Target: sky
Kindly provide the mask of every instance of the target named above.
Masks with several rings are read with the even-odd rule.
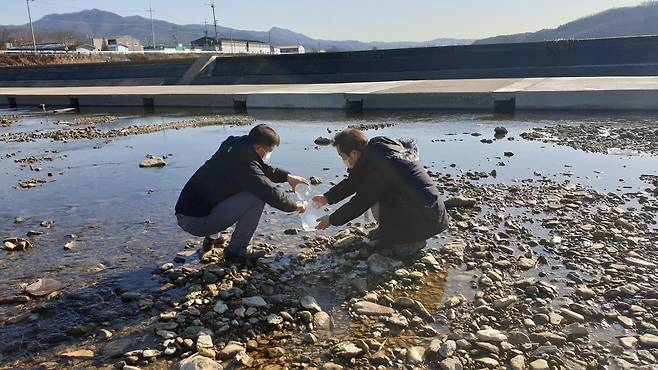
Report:
[[[274,27],[286,28],[314,38],[336,40],[382,41],[425,41],[441,37],[475,39],[505,34],[536,31],[545,28],[553,28],[569,21],[615,7],[638,5],[645,1],[631,0],[330,0],[215,0],[218,24],[232,28],[264,31]],[[212,22],[212,13],[207,0],[31,0],[30,5],[34,21],[49,13],[69,13],[91,8],[106,10],[125,16],[136,15],[149,16],[147,10],[151,4],[156,18],[180,24],[201,24],[205,21]],[[26,0],[0,0],[0,24],[27,24]]]

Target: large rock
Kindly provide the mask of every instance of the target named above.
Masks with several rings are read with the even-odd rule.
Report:
[[[156,156],[148,154],[144,160],[140,162],[139,167],[144,168],[162,167],[166,165],[166,163],[162,157],[161,157]]]
[[[194,355],[182,360],[172,367],[172,370],[223,370],[222,365],[218,363],[207,357],[202,356],[198,354]]]
[[[353,304],[352,308],[355,313],[359,315],[374,316],[389,316],[396,312],[393,308],[366,301],[360,301]]]

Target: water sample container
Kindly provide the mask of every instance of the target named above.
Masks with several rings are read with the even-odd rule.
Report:
[[[294,191],[298,200],[302,202],[305,208],[305,213],[300,214],[303,231],[313,231],[318,223],[317,219],[323,217],[325,214],[324,210],[316,205],[312,200],[313,195],[309,186],[304,184],[299,184],[295,187]]]

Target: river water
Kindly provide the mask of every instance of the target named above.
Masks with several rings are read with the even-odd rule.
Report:
[[[40,141],[24,143],[0,142],[0,238],[24,237],[30,229],[44,233],[31,239],[35,247],[25,252],[11,253],[0,252],[0,296],[20,294],[23,285],[44,277],[54,278],[66,284],[65,291],[93,293],[97,290],[135,291],[153,289],[157,283],[150,274],[154,268],[173,259],[191,237],[177,228],[173,209],[181,188],[198,167],[211,156],[226,136],[246,134],[251,127],[210,126],[167,131],[105,140]],[[316,147],[313,142],[318,136],[329,137],[349,125],[390,123],[394,126],[366,132],[369,137],[381,135],[416,139],[422,163],[434,172],[458,175],[462,171],[497,172],[497,176],[481,181],[511,183],[538,173],[549,175],[559,182],[568,180],[605,192],[627,192],[647,187],[638,177],[658,169],[658,157],[646,155],[613,155],[584,152],[556,145],[523,140],[519,135],[532,127],[559,124],[601,123],[617,125],[639,122],[658,126],[648,114],[589,114],[585,115],[540,113],[501,117],[485,113],[389,112],[359,115],[327,111],[256,111],[248,114],[259,123],[267,123],[280,133],[282,144],[271,156],[271,163],[305,177],[320,176],[324,182],[312,189],[319,194],[346,175],[343,164],[332,147]],[[284,214],[267,207],[255,239],[276,245],[278,251],[292,254],[307,233],[291,236],[282,233],[287,228],[301,228],[299,216]],[[17,345],[27,336],[43,336],[45,331],[60,330],[76,317],[60,317],[36,326],[15,325],[0,327],[1,346],[15,344],[17,351],[9,355],[0,350],[0,363],[24,356],[35,347]],[[217,113],[209,111],[144,113],[117,111],[118,121],[97,127],[107,129],[136,124],[163,123]],[[52,115],[25,110],[20,121],[0,130],[6,132],[62,129],[67,127],[59,122],[100,113],[88,112],[76,115]],[[138,164],[148,153],[167,156],[167,167],[152,169],[139,168]],[[448,274],[446,291],[454,293],[468,290],[468,279],[458,274]],[[41,169],[38,173],[14,161],[22,158],[49,155],[54,160],[35,163]],[[509,131],[507,137],[489,144],[480,143],[482,139],[493,139],[496,126],[505,126]],[[43,178],[49,182],[32,189],[21,189],[17,183],[32,178]],[[12,306],[0,306],[0,316],[17,314]],[[63,250],[71,234],[77,235],[74,249]],[[440,247],[444,237],[432,240],[432,246]],[[51,228],[40,227],[41,221],[51,221]],[[17,113],[0,109],[0,115]],[[512,157],[503,156],[505,152],[514,152]]]

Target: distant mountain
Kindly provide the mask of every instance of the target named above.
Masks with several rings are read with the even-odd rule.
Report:
[[[73,32],[82,39],[91,36],[131,35],[141,40],[146,46],[152,43],[151,23],[150,19],[140,16],[132,16],[124,17],[114,13],[97,9],[93,9],[72,13],[47,15],[35,22],[35,31],[59,29]],[[269,42],[275,45],[290,45],[301,44],[310,51],[318,48],[329,51],[337,51],[366,50],[374,48],[382,49],[469,44],[474,40],[462,39],[437,39],[424,42],[363,42],[351,40],[342,41],[328,40],[320,40],[282,28],[275,27],[267,31],[261,31],[239,30],[218,26],[218,32],[221,38],[245,39]],[[191,24],[180,25],[160,20],[154,20],[155,39],[157,44],[170,44],[179,43],[188,44],[193,40],[204,36],[205,29],[204,25]],[[209,36],[214,36],[214,28],[210,23],[207,27]],[[5,26],[5,30],[14,29],[18,26]]]
[[[632,36],[643,35],[658,35],[658,2],[652,2],[633,7],[614,8],[600,13],[573,21],[553,29],[544,29],[537,32],[498,36],[475,41],[474,44],[514,43],[564,39],[575,39]]]

